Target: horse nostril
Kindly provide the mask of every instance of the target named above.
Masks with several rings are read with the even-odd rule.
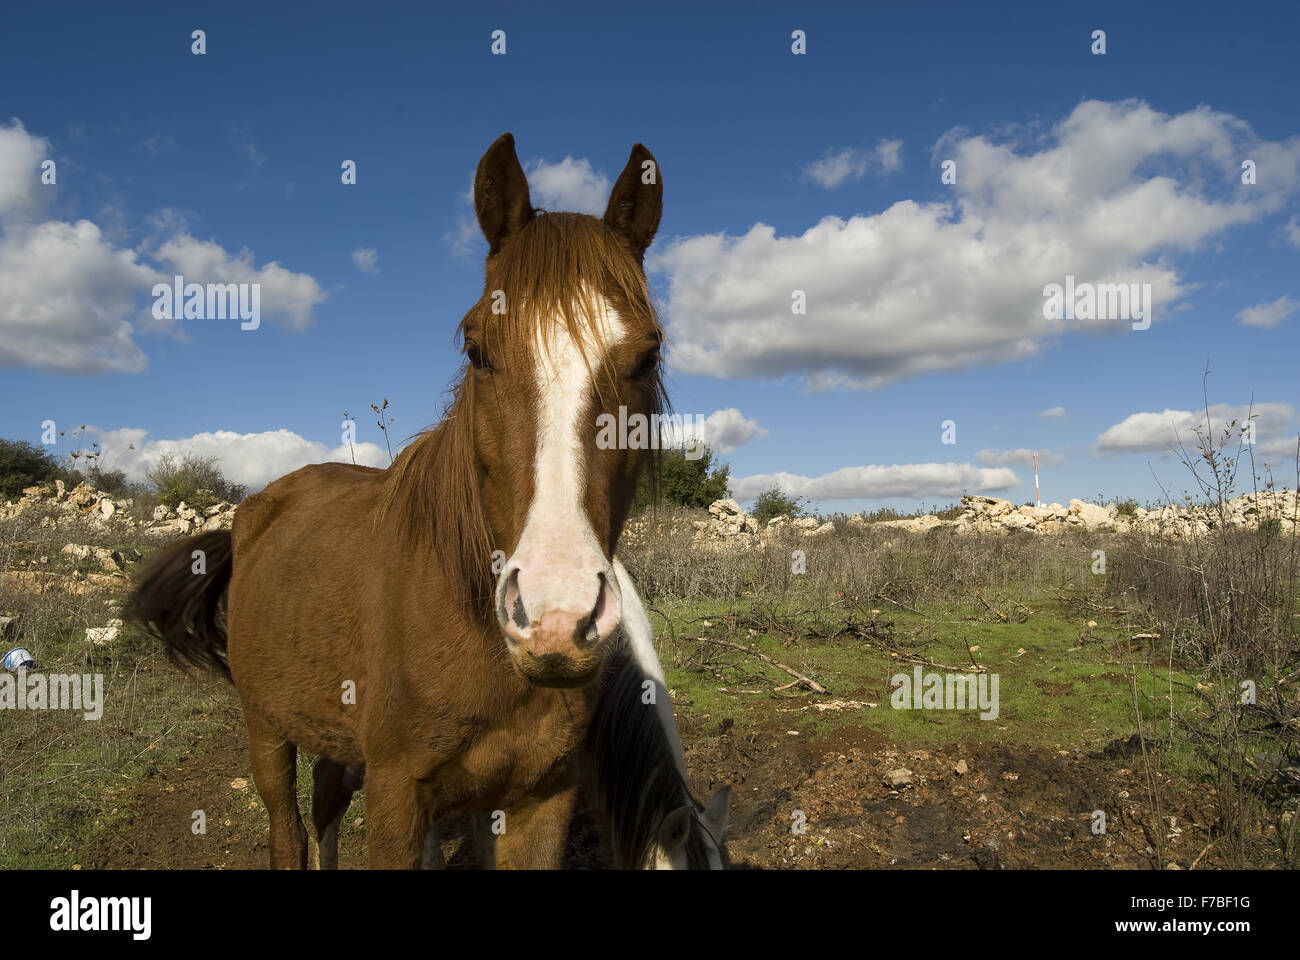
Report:
[[[608,591],[608,586],[605,574],[602,572],[597,575],[599,587],[597,600],[591,612],[578,624],[574,639],[575,645],[580,649],[586,649],[598,642],[600,635],[600,619],[606,608]]]
[[[518,582],[519,569],[515,568],[511,572],[507,583],[506,600],[510,618],[520,629],[526,629],[530,625],[530,621],[525,610]]]

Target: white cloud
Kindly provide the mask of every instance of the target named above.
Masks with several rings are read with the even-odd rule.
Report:
[[[157,245],[163,237],[189,231],[190,213],[183,209],[174,207],[162,207],[146,217],[145,222],[151,242],[142,244],[141,250]]]
[[[443,235],[443,242],[447,244],[453,254],[457,256],[467,256],[481,248],[481,252],[486,252],[486,246],[476,220],[472,215],[463,215],[457,218],[456,224]]]
[[[255,168],[259,168],[264,165],[267,159],[266,155],[259,150],[249,133],[239,128],[234,128],[232,135],[238,152],[246,155],[251,165]]]
[[[711,449],[720,453],[729,453],[753,440],[765,438],[769,432],[755,420],[745,418],[739,409],[733,407],[715,411],[705,418],[701,428],[697,428],[697,422],[692,418],[689,429],[683,428],[685,445],[689,447],[696,438],[702,439]]]
[[[1052,419],[1056,419],[1063,418],[1066,414],[1066,409],[1062,406],[1054,406],[1038,412],[1037,416],[1041,418]]]
[[[832,189],[848,181],[861,179],[873,167],[883,173],[891,173],[902,167],[901,153],[902,141],[882,139],[873,150],[862,150],[846,148],[831,152],[822,158],[807,165],[804,170],[805,175],[826,189]]]
[[[1099,434],[1096,443],[1096,452],[1104,454],[1123,452],[1167,452],[1181,444],[1191,453],[1195,450],[1197,429],[1206,435],[1206,410],[1166,410],[1159,412],[1142,412],[1133,414]],[[1261,403],[1252,406],[1220,404],[1209,407],[1212,428],[1209,439],[1217,443],[1230,422],[1236,420],[1239,428],[1253,415],[1256,442],[1261,444],[1285,434],[1297,413],[1288,403]]]
[[[1294,430],[1288,435],[1283,435],[1259,442],[1256,449],[1257,456],[1267,458],[1276,463],[1276,458],[1285,458],[1293,467],[1300,442]],[[1291,473],[1290,477],[1293,482],[1296,474]]]
[[[48,140],[29,134],[17,118],[8,126],[0,124],[0,331],[0,366],[20,366],[83,375],[111,372],[138,372],[146,368],[148,359],[135,340],[138,323],[155,324],[148,310],[141,310],[155,283],[166,281],[178,271],[194,282],[259,282],[262,307],[269,315],[281,314],[294,330],[310,324],[312,307],[325,297],[315,278],[287,270],[273,261],[256,270],[248,249],[232,256],[216,243],[197,241],[184,230],[184,214],[167,208],[145,221],[147,239],[134,250],[119,247],[112,238],[127,235],[125,219],[115,206],[103,206],[99,216],[108,230],[85,218],[72,223],[38,218],[54,188],[40,184],[40,162],[53,152]],[[167,273],[148,262],[155,258],[172,269]]]
[[[902,140],[886,140],[882,139],[875,148],[875,156],[882,172],[888,174],[902,168],[901,150],[902,146]]]
[[[1291,300],[1285,295],[1277,300],[1270,303],[1262,303],[1242,310],[1236,316],[1242,325],[1270,328],[1275,327],[1283,320],[1300,308],[1300,302]]]
[[[379,272],[377,265],[378,253],[376,248],[360,248],[352,252],[351,257],[354,264],[362,273],[375,274]]]
[[[47,159],[53,159],[51,145],[47,139],[28,134],[21,121],[14,117],[10,126],[0,125],[0,218],[31,214],[43,207],[57,186],[41,184],[41,163]]]
[[[253,254],[246,247],[236,255],[232,255],[216,242],[198,240],[187,233],[181,233],[163,243],[153,254],[156,258],[166,263],[188,283],[260,283],[261,309],[265,315],[282,318],[292,330],[301,331],[312,324],[314,306],[326,298],[317,280],[308,274],[291,272],[273,261],[255,269]]]
[[[977,452],[976,459],[979,464],[987,467],[996,466],[1019,465],[1032,467],[1035,451],[1027,448],[1017,448],[1004,450],[984,449]],[[1057,466],[1063,463],[1065,458],[1059,453],[1049,450],[1037,451],[1039,465],[1045,467]]]
[[[155,156],[161,153],[173,151],[177,148],[174,138],[169,135],[156,133],[139,143],[138,147]]]
[[[332,448],[285,429],[245,434],[228,431],[204,432],[176,440],[148,440],[146,430],[135,428],[104,430],[88,425],[85,432],[99,440],[102,453],[100,461],[106,468],[123,470],[130,480],[142,481],[165,453],[179,457],[190,454],[206,457],[215,456],[226,480],[244,485],[252,493],[281,476],[308,464],[334,461],[351,463],[353,452],[358,464],[385,468],[389,462],[386,450],[373,442],[355,443],[352,452],[346,444]]]
[[[971,493],[1005,490],[1021,486],[1021,480],[1008,468],[985,468],[949,462],[937,463],[847,467],[818,477],[808,477],[785,473],[755,475],[731,480],[731,489],[737,499],[749,499],[773,486],[778,486],[788,495],[806,497],[813,500],[944,497],[953,497]]]
[[[81,220],[74,224],[52,221],[29,227],[10,227],[0,239],[0,361],[0,366],[24,366],[67,373],[138,372],[146,367],[148,359],[133,339],[133,325],[126,319],[137,310],[138,297],[161,277],[155,270],[137,261],[134,252],[113,247],[91,221]]]
[[[832,189],[851,179],[856,180],[865,175],[868,161],[864,153],[849,148],[845,148],[806,165],[805,172],[807,176],[825,188]]]
[[[1289,220],[1284,229],[1288,243],[1293,247],[1300,249],[1300,217],[1292,216]]]
[[[1279,208],[1300,183],[1300,137],[1280,144],[1261,141],[1238,119],[1203,107],[1177,115],[1162,114],[1139,102],[1107,103],[1081,102],[1036,149],[956,134],[943,139],[935,156],[955,160],[959,173],[949,202],[903,200],[876,214],[825,218],[797,236],[778,237],[774,228],[759,222],[741,237],[716,234],[681,238],[649,256],[650,269],[667,275],[674,367],[681,372],[726,378],[802,376],[811,387],[875,388],[900,378],[1032,357],[1051,339],[1069,332],[1128,331],[1129,321],[1068,321],[1043,318],[1043,286],[1073,275],[1081,282],[1151,283],[1156,323],[1188,289],[1169,257],[1199,246],[1234,225],[1256,221]],[[1265,157],[1273,173],[1268,184],[1237,191],[1240,156]],[[807,293],[807,316],[790,314],[794,290]]]
[[[611,190],[611,182],[605,175],[596,173],[587,159],[566,156],[562,161],[552,164],[539,159],[531,162],[526,168],[530,197],[534,205],[552,211],[569,211],[603,216]]]

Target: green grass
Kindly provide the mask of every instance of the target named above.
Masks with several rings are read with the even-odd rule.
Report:
[[[78,862],[78,852],[117,824],[142,780],[202,748],[201,737],[223,729],[236,707],[224,690],[210,690],[210,684],[187,682],[154,650],[148,650],[141,639],[124,636],[107,654],[86,644],[83,627],[78,625],[46,633],[37,646],[41,673],[103,674],[103,716],[88,720],[82,712],[61,710],[6,712],[4,745],[0,748],[0,777],[6,802],[0,810],[0,865],[36,868],[67,868]]]
[[[844,725],[864,725],[902,746],[933,746],[948,743],[997,743],[1090,751],[1135,731],[1135,712],[1129,677],[1132,672],[1145,728],[1152,732],[1167,730],[1171,690],[1179,708],[1191,701],[1195,679],[1175,668],[1149,662],[1145,652],[1120,655],[1133,630],[1099,621],[1096,628],[1052,598],[1022,600],[1032,612],[1024,622],[995,622],[989,611],[960,605],[929,605],[915,613],[895,608],[854,611],[854,622],[872,625],[885,640],[843,636],[832,639],[806,636],[808,629],[826,632],[825,613],[810,612],[794,598],[777,604],[774,611],[787,629],[778,634],[766,629],[751,637],[747,629],[728,629],[726,615],[746,612],[752,604],[703,601],[670,608],[677,640],[665,639],[661,649],[670,689],[696,713],[753,725],[771,713],[775,695],[721,691],[768,690],[791,681],[791,675],[742,653],[704,645],[715,662],[711,668],[703,667],[700,644],[685,637],[704,636],[747,644],[823,685],[830,693],[824,698],[878,703],[875,708],[781,714],[790,728],[816,735]],[[890,679],[897,673],[913,674],[914,658],[933,661],[941,666],[921,666],[924,673],[968,670],[972,661],[999,678],[999,715],[983,720],[978,711],[894,709]],[[667,635],[662,616],[652,615],[657,631]]]

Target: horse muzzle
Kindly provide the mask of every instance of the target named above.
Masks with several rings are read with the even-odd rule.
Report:
[[[514,664],[524,678],[537,685],[551,687],[581,687],[595,681],[602,665],[606,639],[616,630],[621,618],[621,599],[612,569],[603,570],[587,579],[586,589],[574,589],[572,584],[537,583],[519,566],[508,566],[498,584],[496,610]]]

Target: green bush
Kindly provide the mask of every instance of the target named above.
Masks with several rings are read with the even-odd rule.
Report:
[[[200,511],[221,501],[238,502],[247,494],[244,487],[226,480],[218,465],[218,457],[205,457],[189,453],[183,454],[179,460],[172,453],[162,454],[157,464],[145,475],[157,492],[159,502],[174,510],[181,502]]]
[[[687,459],[684,449],[661,449],[649,468],[642,473],[633,507],[634,512],[644,509],[653,502],[653,472],[657,469],[659,498],[666,503],[687,507],[706,507],[717,500],[729,496],[729,465],[723,464],[715,466],[713,451],[704,445],[702,455],[695,459]]]
[[[796,518],[804,513],[803,498],[787,496],[777,484],[760,493],[753,504],[750,515],[761,524],[765,524],[771,519],[782,514]]]
[[[132,495],[133,491],[132,486],[124,472],[120,470],[110,470],[95,466],[77,475],[73,482],[78,483],[84,480],[90,483],[93,488],[116,498]]]
[[[24,488],[58,479],[67,479],[68,473],[51,454],[31,442],[0,439],[0,501],[19,499]]]

